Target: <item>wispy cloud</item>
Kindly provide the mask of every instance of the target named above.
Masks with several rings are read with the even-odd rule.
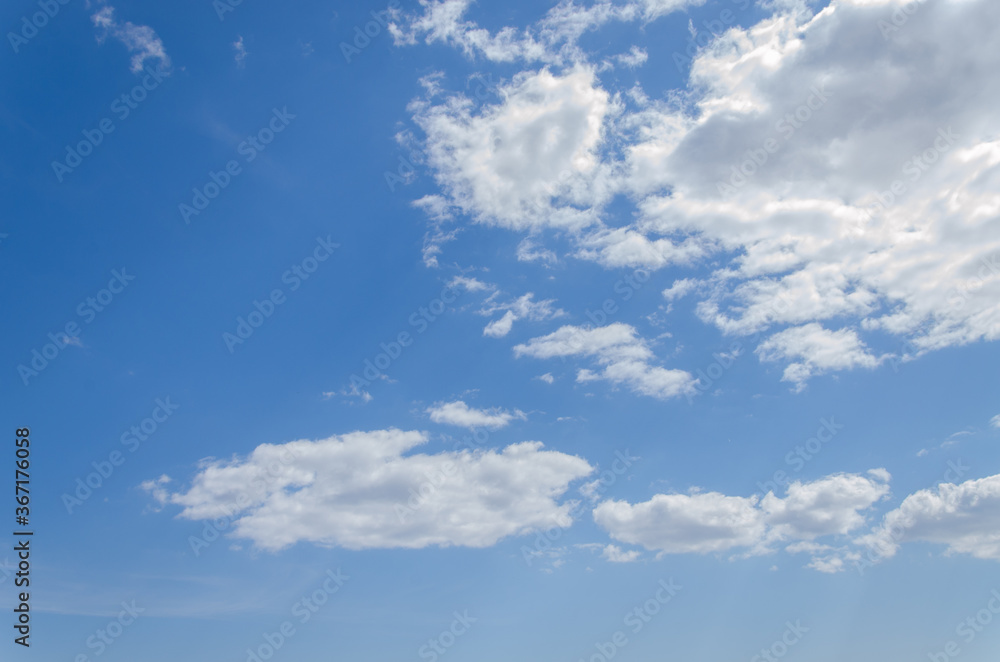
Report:
[[[147,60],[158,60],[161,68],[168,69],[172,63],[161,40],[153,29],[144,25],[136,25],[127,21],[123,23],[115,19],[115,9],[111,6],[104,6],[91,16],[93,24],[98,28],[98,41],[103,42],[109,35],[124,44],[132,55],[130,68],[133,73],[138,73],[143,70]]]

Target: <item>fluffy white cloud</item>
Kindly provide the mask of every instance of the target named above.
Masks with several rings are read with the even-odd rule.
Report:
[[[762,361],[774,361],[783,359],[795,361],[789,364],[784,371],[783,380],[793,382],[800,390],[811,376],[832,370],[848,369],[860,366],[870,368],[877,366],[881,361],[869,353],[855,331],[848,329],[833,332],[823,328],[816,322],[799,327],[793,327],[773,335],[759,345],[756,352]]]
[[[539,27],[488,35],[494,44],[503,34],[520,51],[499,59],[565,63],[518,74],[500,88],[499,101],[481,107],[462,96],[429,97],[414,103],[415,121],[425,130],[431,165],[447,202],[472,221],[498,225],[531,235],[534,255],[547,228],[570,240],[570,254],[611,267],[712,266],[708,278],[700,278],[698,316],[728,334],[766,334],[760,358],[787,362],[784,378],[800,387],[807,379],[830,371],[874,367],[889,353],[906,360],[935,349],[1000,338],[1000,125],[996,112],[1000,89],[990,83],[1000,63],[1000,5],[990,0],[946,0],[924,4],[900,26],[892,21],[907,1],[834,0],[814,15],[803,2],[770,2],[773,14],[748,27],[735,26],[694,55],[686,88],[668,102],[650,99],[639,86],[614,90],[580,48],[564,49],[582,29],[616,20],[645,19],[695,3],[650,0],[617,7],[560,5],[545,18],[559,40],[546,42]],[[467,2],[431,3],[439,13],[437,38],[483,53],[488,46],[469,41],[472,28],[441,17],[462,15]],[[624,224],[609,218],[608,203],[623,194],[634,202],[636,214]],[[865,348],[887,335],[895,337],[885,351]]]
[[[662,296],[668,301],[673,301],[681,298],[693,291],[698,285],[698,281],[691,279],[681,279],[673,282],[673,284],[662,292]]]
[[[170,68],[170,59],[166,53],[164,45],[153,29],[148,26],[134,24],[130,22],[121,23],[115,18],[113,6],[105,6],[91,16],[93,24],[100,29],[99,41],[103,41],[109,35],[123,43],[132,55],[131,64],[131,72],[138,73],[143,70],[146,60],[151,59],[159,60],[159,67]]]
[[[303,440],[257,447],[249,456],[228,461],[205,460],[187,491],[169,492],[163,479],[145,484],[160,503],[182,506],[181,517],[197,520],[222,518],[231,520],[232,537],[250,539],[260,548],[276,551],[300,541],[352,549],[459,545],[473,547],[491,546],[502,538],[571,524],[573,503],[557,503],[571,482],[591,474],[593,468],[581,458],[544,449],[539,441],[509,445],[501,451],[411,453],[427,440],[424,433],[391,429],[347,434],[318,441]]]
[[[985,478],[972,480],[959,484],[943,483],[932,489],[921,490],[909,496],[895,509],[886,514],[881,524],[869,535],[859,538],[858,543],[876,552],[879,557],[892,557],[903,542],[922,541],[946,545],[949,553],[967,554],[982,559],[1000,560],[1000,474]]]
[[[489,323],[483,330],[483,335],[491,337],[502,337],[507,335],[511,330],[514,322],[517,318],[513,311],[507,310],[502,317]]]
[[[1000,415],[995,415],[997,416],[992,417],[990,421],[990,426],[996,429],[1000,429]]]
[[[770,492],[761,499],[760,506],[773,535],[779,539],[808,540],[831,535],[845,535],[865,524],[864,511],[887,495],[889,475],[883,471],[875,470],[867,476],[852,474],[841,474],[830,476],[808,483],[795,482],[789,485],[785,498],[779,498]]]
[[[763,515],[757,506],[758,498],[731,497],[715,492],[698,494],[657,494],[649,501],[633,505],[623,501],[604,501],[593,510],[595,522],[609,532],[612,538],[626,543],[641,545],[649,549],[667,553],[704,553],[728,550],[735,547],[751,547],[759,543],[767,533]]]
[[[883,470],[873,470],[866,476],[854,474],[838,474],[808,483],[795,482],[788,486],[786,497],[781,498],[769,493],[762,498],[728,496],[717,492],[682,494],[658,494],[648,501],[636,504],[611,500],[602,502],[593,511],[594,520],[616,540],[645,547],[663,554],[720,552],[742,548],[748,554],[768,553],[776,542],[792,541],[789,552],[808,551],[817,555],[827,570],[832,562],[823,552],[829,548],[822,546],[804,547],[793,544],[826,536],[842,536],[865,525],[865,512],[888,493],[888,474]]]
[[[519,409],[512,412],[495,408],[487,410],[471,408],[463,401],[459,400],[454,402],[438,403],[426,410],[433,422],[469,428],[484,427],[492,429],[497,429],[507,426],[512,420],[523,420],[527,417]]]
[[[505,101],[477,112],[469,98],[451,97],[438,106],[426,101],[414,101],[415,120],[427,136],[427,159],[450,203],[478,222],[495,224],[514,229],[548,226],[570,228],[592,225],[597,219],[591,208],[608,187],[600,182],[608,177],[599,165],[597,151],[605,118],[612,108],[608,94],[597,86],[593,71],[583,66],[558,77],[546,70],[519,75],[500,91]]]
[[[531,339],[528,343],[516,345],[514,349],[515,357],[527,356],[540,359],[559,357],[580,356],[590,357],[602,368],[597,372],[582,368],[578,373],[577,381],[607,380],[617,385],[622,385],[639,394],[665,399],[693,393],[697,380],[689,372],[652,365],[653,353],[645,340],[637,336],[636,331],[632,326],[621,323],[614,323],[603,327],[591,328],[567,325],[548,335]]]

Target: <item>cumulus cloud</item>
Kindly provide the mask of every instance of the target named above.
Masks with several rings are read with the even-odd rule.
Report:
[[[438,403],[426,410],[433,422],[469,428],[485,427],[492,429],[499,429],[507,426],[512,420],[526,420],[525,414],[519,410],[509,411],[495,408],[487,410],[471,408],[462,400],[452,402]]]
[[[773,335],[758,346],[756,353],[762,361],[793,360],[784,371],[783,380],[793,382],[799,390],[811,376],[832,370],[839,370],[859,367],[874,368],[881,361],[869,353],[855,331],[848,329],[833,331],[825,329],[817,323],[811,323],[803,326],[790,328]]]
[[[159,66],[165,69],[170,67],[170,59],[166,53],[164,45],[153,29],[148,26],[134,24],[127,21],[122,23],[115,18],[115,9],[110,6],[104,6],[91,16],[93,24],[99,29],[98,41],[103,41],[108,35],[123,43],[132,55],[130,68],[133,73],[138,73],[142,71],[147,60],[159,60]]]
[[[593,511],[594,521],[618,541],[641,546],[660,554],[709,553],[742,550],[744,554],[769,553],[778,542],[792,545],[790,552],[809,551],[825,559],[826,546],[794,547],[795,543],[831,536],[843,536],[865,525],[865,512],[888,494],[888,473],[883,470],[873,470],[866,475],[838,474],[808,483],[795,482],[788,486],[786,496],[782,497],[769,493],[762,498],[729,496],[716,492],[681,494],[657,494],[648,501],[634,504],[612,500],[602,502]],[[827,558],[825,567],[829,568],[831,561]]]
[[[1000,474],[957,484],[941,483],[936,488],[921,490],[907,497],[898,507],[885,515],[881,524],[868,535],[859,538],[858,543],[877,552],[879,556],[887,558],[895,555],[900,545],[907,542],[921,541],[945,545],[948,553],[967,554],[980,559],[1000,560]]]
[[[802,2],[770,2],[761,21],[717,36],[688,62],[686,87],[666,100],[651,99],[639,86],[616,90],[612,76],[605,81],[573,36],[613,20],[647,20],[694,3],[652,0],[615,6],[559,4],[539,25],[488,33],[466,22],[464,1],[424,3],[426,24],[410,23],[412,39],[438,40],[499,61],[548,64],[516,74],[502,86],[495,104],[443,93],[414,102],[414,120],[423,129],[440,194],[456,212],[451,223],[489,223],[531,236],[532,255],[542,252],[547,231],[569,240],[569,255],[613,267],[699,268],[697,317],[730,335],[762,334],[765,344],[758,357],[786,363],[784,378],[800,388],[807,380],[832,371],[875,367],[890,353],[905,361],[935,349],[1000,338],[1000,123],[995,113],[1000,89],[988,83],[1000,64],[1000,51],[987,46],[1000,40],[1000,5],[989,0],[926,2],[899,28],[891,22],[906,0],[835,0],[813,15]],[[609,203],[625,196],[634,206],[633,217],[622,223],[608,212]],[[867,349],[888,337],[888,349]]]
[[[626,387],[639,394],[664,399],[690,394],[694,391],[697,380],[690,373],[681,370],[664,368],[650,363],[654,356],[648,342],[638,336],[634,327],[623,323],[614,323],[603,327],[591,328],[567,325],[548,335],[531,339],[528,343],[520,344],[514,347],[515,356],[526,356],[539,359],[575,356],[590,357],[601,368],[597,371],[582,368],[577,375],[577,382],[604,380]]]
[[[229,518],[232,537],[251,540],[259,548],[276,552],[300,541],[351,549],[442,546],[487,547],[506,537],[572,524],[573,502],[558,503],[571,482],[589,475],[593,468],[582,458],[544,449],[540,442],[523,442],[498,450],[426,454],[412,452],[427,441],[424,433],[392,429],[348,434],[315,441],[307,440],[258,446],[249,456],[228,461],[204,460],[187,490],[170,492],[164,479],[147,484],[159,504],[182,506],[180,517],[195,520]]]
[[[601,139],[603,121],[612,108],[608,93],[596,86],[594,71],[583,66],[558,77],[547,70],[522,74],[500,89],[504,101],[478,112],[469,98],[454,96],[439,105],[423,99],[413,102],[414,119],[427,135],[427,159],[440,186],[446,191],[449,203],[479,222],[520,230],[549,226],[567,228],[591,225],[597,220],[591,208],[602,194],[601,180],[603,176],[596,151]]]

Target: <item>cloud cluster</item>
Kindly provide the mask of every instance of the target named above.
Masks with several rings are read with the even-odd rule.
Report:
[[[663,100],[649,98],[640,85],[618,90],[573,36],[615,20],[648,20],[695,3],[666,1],[583,7],[562,2],[533,27],[487,33],[463,18],[467,1],[427,2],[400,44],[422,39],[453,44],[470,55],[530,66],[500,85],[498,101],[484,104],[438,89],[412,105],[440,191],[420,204],[450,211],[452,223],[491,224],[524,234],[530,243],[524,257],[556,254],[544,244],[548,232],[569,240],[570,255],[612,268],[711,267],[708,277],[699,276],[698,319],[732,335],[764,334],[758,358],[785,363],[784,379],[800,390],[810,378],[833,371],[875,367],[891,354],[906,360],[931,350],[1000,338],[1000,128],[995,111],[1000,90],[989,82],[1000,63],[1000,52],[988,46],[1000,40],[1000,6],[988,0],[954,0],[922,4],[899,25],[904,0],[834,0],[814,15],[800,2],[770,3],[772,14],[754,24],[720,33],[691,58],[686,88]],[[626,219],[609,205],[625,195],[634,212]]]
[[[593,512],[594,521],[618,541],[636,545],[664,554],[720,552],[741,549],[746,554],[769,553],[779,543],[790,545],[828,536],[844,536],[866,524],[865,512],[888,494],[888,473],[883,470],[872,470],[866,476],[854,474],[833,475],[808,483],[795,482],[788,486],[786,496],[782,498],[769,493],[762,498],[729,496],[716,492],[681,494],[658,494],[646,502],[631,504],[625,501],[607,500],[598,505]],[[816,546],[809,551],[822,552],[826,546]],[[802,551],[802,547],[792,547],[792,551]]]
[[[894,556],[900,545],[907,542],[923,541],[945,545],[949,553],[966,554],[983,559],[1000,560],[1000,474],[957,484],[943,483],[934,488],[919,491],[907,497],[900,506],[885,515],[881,524],[871,534],[860,539],[859,543],[878,552],[881,557]]]
[[[601,327],[591,328],[567,325],[548,335],[534,338],[528,342],[514,346],[515,357],[524,356],[541,359],[576,356],[591,358],[599,367],[597,371],[586,369],[578,370],[577,382],[605,380],[617,385],[624,386],[639,394],[664,399],[682,396],[693,392],[697,379],[687,372],[681,370],[664,368],[651,363],[654,356],[648,342],[638,336],[634,327],[623,323],[613,323]]]
[[[260,445],[246,457],[203,460],[188,488],[174,491],[167,475],[141,485],[161,507],[178,505],[180,518],[209,521],[264,550],[277,551],[299,542],[353,549],[446,546],[489,547],[506,538],[572,525],[581,503],[563,499],[572,483],[593,474],[594,468],[583,458],[545,449],[540,442],[515,443],[502,449],[429,453],[415,452],[428,441],[425,433],[389,429],[345,434],[324,439]],[[1000,474],[956,484],[946,483],[909,495],[872,526],[868,522],[876,505],[888,499],[890,474],[882,468],[862,474],[833,474],[809,482],[793,481],[781,497],[773,493],[743,497],[693,489],[687,494],[658,494],[641,503],[607,499],[593,507],[592,518],[615,542],[638,546],[662,555],[728,553],[737,558],[777,552],[809,555],[808,567],[827,573],[842,571],[851,563],[892,558],[903,543],[926,542],[944,545],[948,553],[1000,561]],[[431,416],[450,424],[501,427],[522,413],[476,410],[459,401],[431,408]],[[612,544],[593,544],[608,562],[638,561],[642,552]]]
[[[196,520],[230,519],[233,537],[251,540],[257,547],[275,552],[301,541],[351,549],[442,546],[487,547],[506,537],[571,525],[573,502],[558,503],[571,482],[589,475],[594,469],[582,458],[544,449],[540,442],[515,443],[501,450],[425,454],[411,452],[428,440],[423,433],[390,429],[367,432],[356,432],[317,441],[304,440],[258,446],[249,456],[228,461],[205,460],[187,490],[170,493],[163,481],[144,484],[160,504],[182,506],[180,517]]]
[[[466,17],[473,0],[419,0],[422,12],[400,18],[389,26],[397,45],[413,45],[422,40],[425,44],[442,43],[457,48],[470,58],[479,57],[495,62],[525,62],[564,63],[579,59],[583,55],[578,43],[582,34],[612,22],[648,21],[689,7],[702,5],[706,0],[642,0],[617,4],[605,0],[584,6],[565,0],[550,9],[538,23],[525,29],[506,27],[492,33]],[[644,60],[634,50],[616,57],[627,67]]]

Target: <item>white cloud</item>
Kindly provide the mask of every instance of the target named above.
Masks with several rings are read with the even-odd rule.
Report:
[[[886,514],[881,524],[869,535],[859,538],[857,542],[878,552],[879,556],[888,558],[894,555],[902,543],[920,541],[946,545],[949,553],[967,554],[982,559],[1000,560],[1000,474],[957,484],[943,483],[932,489],[921,490],[909,496],[895,509]]]
[[[704,553],[722,551],[737,547],[750,547],[759,543],[767,532],[763,517],[757,506],[757,497],[731,497],[715,492],[688,495],[676,494],[657,494],[649,501],[632,505],[624,501],[605,501],[598,505],[593,512],[596,523],[608,531],[613,539],[665,553]]]
[[[245,60],[248,54],[245,47],[244,41],[242,36],[239,36],[237,40],[232,44],[234,51],[234,60],[237,66],[241,67],[245,66]]]
[[[845,535],[866,524],[865,512],[888,493],[888,473],[883,470],[873,470],[866,475],[838,474],[808,483],[795,482],[788,486],[786,497],[781,498],[769,493],[762,498],[727,496],[717,492],[682,494],[657,494],[648,501],[636,504],[611,500],[600,503],[593,511],[594,521],[616,540],[645,547],[663,554],[720,552],[742,548],[747,555],[772,552],[774,543],[792,541],[787,551],[794,553],[805,551],[827,558],[825,568],[830,566],[826,545],[805,546],[801,544],[821,537]]]
[[[603,327],[589,328],[567,325],[548,335],[531,339],[528,343],[516,345],[514,349],[515,357],[527,356],[540,359],[574,356],[584,356],[592,358],[602,369],[596,372],[584,368],[578,372],[577,381],[582,382],[604,380],[627,387],[637,393],[657,398],[666,399],[692,393],[697,380],[688,372],[651,365],[653,354],[645,340],[637,336],[636,331],[632,326],[621,323],[614,323]]]
[[[483,58],[496,62],[530,62],[563,63],[576,61],[584,56],[577,44],[581,36],[612,21],[650,20],[685,8],[704,4],[705,0],[641,0],[618,5],[602,0],[585,7],[570,1],[563,1],[552,7],[540,21],[526,29],[504,27],[494,33],[463,17],[472,4],[471,0],[420,0],[422,13],[395,21],[389,28],[397,45],[413,45],[422,39],[425,44],[441,42],[461,50],[468,58]],[[641,61],[634,48],[630,55],[617,57]]]
[[[127,21],[123,24],[116,20],[114,15],[115,9],[110,6],[105,6],[91,16],[93,24],[100,29],[99,41],[103,41],[109,35],[123,43],[132,55],[130,70],[134,73],[138,73],[143,70],[146,60],[152,59],[159,60],[159,66],[165,69],[170,68],[170,59],[166,53],[164,45],[153,29],[147,26],[134,24]]]
[[[758,346],[756,353],[762,361],[793,360],[784,371],[783,380],[793,382],[800,389],[811,376],[834,370],[851,369],[857,367],[875,368],[881,361],[869,353],[855,331],[848,329],[833,331],[825,329],[817,323],[811,323],[803,326],[790,328],[773,335]]]
[[[508,310],[502,317],[489,323],[483,330],[483,335],[491,337],[502,337],[507,335],[512,328],[514,322],[517,318],[513,312]]]
[[[426,410],[433,422],[469,428],[484,427],[492,429],[497,429],[505,427],[513,420],[526,420],[525,414],[519,410],[509,411],[495,408],[486,410],[471,408],[462,400],[444,403],[438,403]]]
[[[475,278],[456,276],[449,282],[448,287],[453,288],[461,288],[468,292],[487,291],[495,289],[495,286],[482,282]]]
[[[996,429],[1000,429],[1000,415],[995,415],[997,416],[992,417],[990,421],[990,426]]]
[[[301,541],[351,549],[442,546],[487,547],[506,537],[572,524],[572,502],[557,503],[571,482],[592,473],[592,467],[581,458],[543,449],[541,442],[516,443],[499,451],[412,453],[427,440],[424,433],[391,429],[347,434],[318,441],[305,440],[259,446],[247,457],[229,461],[205,460],[188,490],[171,493],[160,483],[151,490],[161,503],[182,506],[180,517],[197,520],[233,517],[231,537],[249,539],[259,548],[276,551]]]
[[[496,292],[486,300],[479,312],[483,315],[492,315],[498,312],[505,312],[502,317],[489,323],[484,329],[484,335],[492,337],[503,337],[509,333],[515,321],[522,319],[528,319],[534,321],[542,321],[565,316],[565,311],[553,307],[554,300],[533,301],[534,293],[529,292],[513,301],[499,304],[496,300],[500,292]]]
[[[556,264],[558,261],[558,257],[555,252],[541,247],[531,238],[527,237],[520,242],[517,249],[517,260],[524,262],[541,262],[548,265]]]
[[[772,492],[765,495],[761,501],[760,506],[773,535],[780,539],[807,540],[833,535],[845,535],[865,524],[864,511],[887,495],[889,491],[887,472],[869,472],[869,477],[853,474],[841,474],[830,476],[808,483],[795,482],[788,486],[786,496],[778,499]]]
[[[641,556],[641,552],[634,550],[624,551],[616,545],[610,544],[603,548],[602,553],[602,557],[613,563],[627,563],[636,561]]]
[[[693,279],[681,279],[674,281],[670,288],[663,290],[662,295],[667,301],[673,301],[683,297],[695,289],[699,284],[697,280]]]
[[[906,1],[867,2],[835,0],[813,16],[804,2],[772,2],[764,9],[774,13],[748,28],[733,27],[695,55],[686,87],[667,101],[652,100],[641,88],[615,89],[612,77],[600,80],[573,36],[613,20],[639,21],[697,3],[651,0],[614,7],[561,4],[536,26],[485,33],[461,19],[468,2],[425,3],[425,16],[437,12],[419,34],[509,62],[562,62],[564,66],[519,73],[500,88],[499,102],[484,105],[446,93],[414,102],[414,118],[426,134],[431,166],[444,197],[459,213],[449,222],[491,223],[532,237],[530,256],[547,250],[539,244],[548,228],[571,242],[570,254],[609,267],[710,266],[711,274],[700,278],[698,316],[729,335],[765,334],[763,357],[786,362],[784,378],[797,386],[830,371],[874,367],[885,355],[866,346],[887,336],[902,361],[939,348],[1000,339],[1000,121],[995,114],[1000,88],[989,84],[1000,62],[1000,6],[990,0],[926,3],[896,32],[879,30]],[[635,203],[635,221],[607,225],[608,203],[623,194]],[[833,347],[846,347],[846,359],[832,356]],[[939,53],[930,67],[925,54]]]
[[[645,63],[648,59],[648,53],[643,49],[636,46],[632,46],[629,52],[625,54],[620,54],[615,57],[616,61],[629,68],[636,68]]]
[[[470,99],[452,96],[437,106],[426,100],[413,102],[414,119],[427,135],[426,156],[439,184],[447,194],[448,202],[481,223],[494,224],[513,229],[549,226],[567,228],[591,225],[598,219],[588,210],[608,187],[600,183],[607,177],[598,164],[597,149],[601,141],[603,121],[612,108],[608,94],[597,86],[592,69],[580,67],[558,76],[546,70],[524,73],[499,89],[504,102],[476,111]]]

